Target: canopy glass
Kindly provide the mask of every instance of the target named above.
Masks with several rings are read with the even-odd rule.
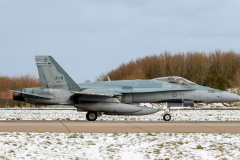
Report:
[[[157,80],[165,81],[165,82],[178,84],[185,85],[196,85],[196,83],[190,81],[182,77],[175,76],[171,76],[169,77],[164,77],[154,78]]]

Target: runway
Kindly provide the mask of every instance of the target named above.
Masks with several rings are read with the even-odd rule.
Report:
[[[240,121],[223,121],[225,122],[217,121],[172,121],[168,122],[158,121],[100,121],[91,122],[87,121],[33,121],[21,120],[19,121],[0,121],[0,132],[51,132],[74,133],[127,133],[125,132],[132,133],[137,133],[160,132],[183,133],[240,133]]]

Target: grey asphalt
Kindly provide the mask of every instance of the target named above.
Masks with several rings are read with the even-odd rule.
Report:
[[[51,132],[74,133],[127,133],[125,132],[132,133],[137,133],[160,132],[183,133],[240,133],[240,121],[172,121],[168,122],[160,121],[97,121],[93,122],[85,121],[39,121],[23,120],[18,121],[0,121],[0,132]]]

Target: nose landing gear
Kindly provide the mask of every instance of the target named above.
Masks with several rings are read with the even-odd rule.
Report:
[[[170,121],[171,119],[170,111],[170,107],[167,107],[167,108],[164,113],[163,116],[164,121]]]
[[[165,114],[164,113],[163,118],[165,121],[170,121],[171,119],[171,115],[169,114]]]

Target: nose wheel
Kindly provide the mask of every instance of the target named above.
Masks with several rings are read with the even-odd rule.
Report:
[[[164,113],[163,118],[165,121],[170,121],[171,119],[171,115],[169,114],[165,114]]]
[[[163,117],[164,121],[170,121],[171,119],[170,111],[170,107],[168,106],[167,105],[167,109],[166,109],[164,114]]]
[[[86,119],[89,121],[95,121],[97,118],[98,117],[97,112],[93,112],[89,111],[86,115]]]

